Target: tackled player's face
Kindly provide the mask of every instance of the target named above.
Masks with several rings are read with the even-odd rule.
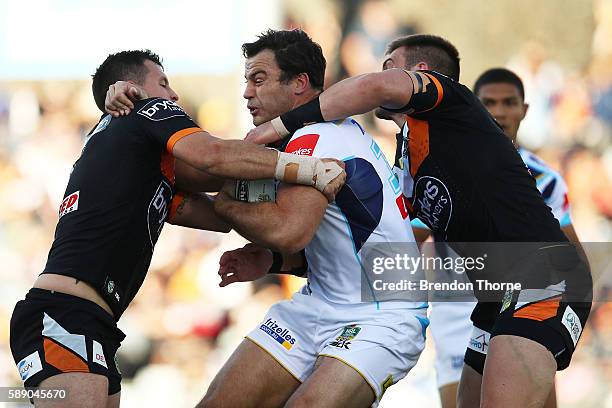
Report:
[[[142,87],[149,97],[158,97],[174,101],[178,101],[179,97],[174,90],[170,88],[168,79],[161,67],[152,61],[150,60],[145,60],[144,64],[148,71],[143,84]]]
[[[277,64],[273,50],[265,49],[252,57],[247,59],[245,63],[245,74],[246,84],[243,96],[247,101],[247,107],[253,118],[253,124],[257,126],[270,120],[290,110],[294,107],[294,94],[292,90],[291,81],[285,82],[280,81],[282,72]]]
[[[501,126],[505,134],[514,142],[515,142],[520,124],[527,112],[528,105],[524,103],[519,91],[515,85],[508,83],[490,83],[479,87],[478,96],[483,104]]]

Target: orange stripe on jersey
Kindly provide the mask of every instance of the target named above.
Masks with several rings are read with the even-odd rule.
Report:
[[[160,166],[161,172],[170,182],[174,187],[175,181],[175,160],[173,156],[169,153],[165,151],[162,151],[160,162]]]
[[[181,139],[196,132],[198,132],[202,131],[202,129],[198,127],[194,127],[190,128],[186,128],[176,132],[170,137],[167,143],[167,152],[172,153],[174,145]]]
[[[557,297],[546,300],[533,303],[523,307],[516,311],[512,317],[529,319],[533,320],[542,321],[556,316],[559,308],[561,297]]]
[[[422,112],[424,112],[429,111],[437,107],[441,102],[443,98],[443,92],[444,94],[443,88],[441,84],[438,79],[434,77],[434,76],[427,73],[422,73],[432,80],[437,90],[437,98],[436,102],[433,107],[430,108]]]
[[[414,177],[420,166],[429,154],[429,122],[415,119],[409,116],[407,116],[409,131],[408,145],[410,169],[410,174]]]
[[[45,361],[59,370],[63,372],[88,372],[90,371],[86,362],[84,362],[81,358],[71,351],[50,339],[45,337],[44,340],[44,349]]]

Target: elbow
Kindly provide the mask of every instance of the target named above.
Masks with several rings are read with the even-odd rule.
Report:
[[[394,109],[399,109],[406,105],[412,92],[412,83],[406,73],[401,69],[391,69],[378,74],[371,74],[376,76],[371,79],[372,83],[372,91],[378,98],[378,106]]]
[[[309,239],[306,235],[299,231],[290,231],[279,229],[270,237],[269,242],[270,246],[279,252],[289,254],[296,253],[304,249],[310,241],[311,237]]]

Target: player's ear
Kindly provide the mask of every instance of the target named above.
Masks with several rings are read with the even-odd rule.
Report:
[[[296,95],[299,95],[303,93],[308,89],[310,88],[310,82],[309,77],[307,73],[300,73],[295,76],[294,81],[294,91]]]
[[[527,113],[529,108],[529,104],[527,103],[523,103],[523,112],[521,120],[524,119]]]

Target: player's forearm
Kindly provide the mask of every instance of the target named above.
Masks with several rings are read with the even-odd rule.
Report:
[[[237,179],[244,179],[249,180],[274,178],[278,157],[278,152],[274,150],[237,140],[223,140],[219,139],[209,143],[209,148],[202,160],[203,168],[202,169],[214,176]]]
[[[230,224],[241,235],[255,244],[272,249],[278,252],[287,253],[299,252],[306,245],[302,243],[301,234],[285,223],[286,219],[276,204],[271,202],[261,203],[246,203],[233,200],[222,191],[215,201],[215,210],[219,216]]]
[[[176,160],[175,165],[176,188],[182,191],[195,192],[216,192],[220,190],[224,183],[225,179],[211,175],[196,168],[180,160]]]
[[[272,121],[272,125],[281,137],[291,133],[309,123],[341,119],[353,115],[365,113],[380,106],[392,109],[398,109],[403,107],[409,102],[413,87],[410,77],[402,70],[395,69],[376,73],[366,74],[346,79],[335,84],[326,90],[313,100],[291,111]]]
[[[370,73],[346,79],[335,84],[322,93],[319,98],[322,116],[326,121],[339,119],[354,115],[366,113],[380,106],[387,106],[393,108],[399,108],[402,101],[396,102],[396,94],[391,83],[387,76],[380,73]]]
[[[214,210],[214,203],[210,196],[203,193],[193,193],[181,192],[174,197],[168,221],[169,223],[186,227],[221,232],[229,232],[232,228],[228,223],[218,216]]]

